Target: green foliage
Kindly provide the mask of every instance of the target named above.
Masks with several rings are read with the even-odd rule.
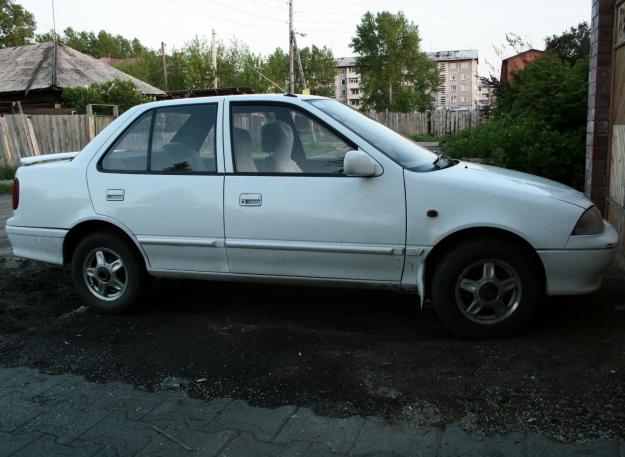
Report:
[[[546,51],[555,53],[558,57],[571,63],[574,63],[581,59],[588,57],[590,54],[590,28],[588,22],[582,22],[576,27],[572,27],[567,31],[559,35],[554,35],[545,39],[546,45]]]
[[[77,87],[64,89],[62,96],[62,102],[63,106],[74,108],[78,113],[85,113],[87,104],[110,104],[119,105],[120,113],[136,105],[150,101],[148,97],[139,92],[135,86],[131,81],[123,81],[115,79],[102,84],[92,84],[87,87]],[[110,112],[109,109],[104,112]]]
[[[420,38],[417,25],[408,21],[402,12],[395,14],[385,11],[374,15],[369,11],[363,16],[351,45],[358,55],[356,63],[357,72],[361,74],[361,87],[364,93],[362,109],[381,111],[387,110],[397,112],[422,111],[431,109],[434,99],[433,94],[441,83],[436,63],[420,50]]]
[[[418,142],[439,142],[444,138],[440,136],[428,135],[413,134],[409,136],[411,140]]]
[[[217,77],[219,87],[247,86],[259,93],[286,91],[288,83],[288,54],[279,48],[266,57],[251,51],[245,43],[234,40],[228,43],[219,42],[217,48]],[[214,74],[212,66],[211,45],[207,40],[196,37],[180,49],[174,50],[167,56],[168,72],[168,90],[184,90],[213,87]],[[320,48],[314,46],[300,50],[306,79],[312,94],[334,96],[335,61],[331,51],[327,47]],[[144,51],[136,59],[128,60],[116,65],[118,69],[160,88],[164,89],[164,83],[161,56],[153,51]],[[266,76],[265,79],[259,72]]]
[[[36,25],[33,14],[12,0],[0,0],[0,48],[20,46],[29,44],[34,36]]]
[[[581,189],[584,181],[585,136],[587,101],[588,58],[581,58],[572,64],[551,53],[546,53],[515,75],[511,83],[505,84],[498,89],[492,118],[489,122],[441,140],[441,150],[454,157],[481,158],[488,163],[544,176]]]
[[[103,30],[97,33],[84,31],[77,32],[71,27],[67,27],[59,37],[57,41],[79,51],[97,58],[106,57],[121,59],[138,56],[147,51],[147,48],[143,46],[139,40],[135,38],[130,40],[120,35],[113,35]],[[36,42],[46,42],[53,41],[54,37],[52,32],[36,35]]]
[[[0,167],[0,180],[9,180],[14,178],[16,170],[15,168],[7,167]]]
[[[302,63],[307,84],[312,94],[334,98],[335,92],[335,83],[336,63],[332,51],[326,47],[320,48],[314,45],[307,47],[301,50],[301,55]]]
[[[7,194],[12,192],[12,186],[10,185],[6,185],[0,184],[0,194]]]

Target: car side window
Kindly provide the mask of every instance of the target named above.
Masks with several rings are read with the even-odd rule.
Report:
[[[140,116],[115,142],[109,149],[101,163],[101,169],[108,171],[133,172],[147,171],[149,140],[149,136],[152,117],[152,112],[147,112]]]
[[[355,148],[314,118],[299,110],[277,105],[241,105],[237,104],[232,106],[232,146],[235,171],[239,173],[282,174],[297,174],[343,175],[343,160],[346,152]]]
[[[150,171],[154,172],[175,173],[214,173],[217,169],[217,165],[215,149],[215,133],[217,106],[213,105],[197,105],[179,106],[157,109],[155,113],[150,156]]]

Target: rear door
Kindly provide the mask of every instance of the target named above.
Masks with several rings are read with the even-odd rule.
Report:
[[[95,211],[100,214],[114,219],[125,226],[136,236],[146,253],[152,269],[180,271],[224,272],[228,271],[225,250],[223,222],[223,172],[221,135],[216,134],[221,128],[220,103],[205,103],[161,107],[147,111],[134,120],[117,138],[104,146],[105,151],[98,160],[93,160],[88,167],[88,184]]]
[[[304,106],[295,104],[230,102],[229,128],[225,129],[225,147],[226,167],[232,167],[232,173],[227,173],[225,185],[225,232],[230,273],[385,282],[399,281],[402,273],[405,236],[405,204],[402,168],[369,147],[366,151],[384,167],[382,176],[368,178],[348,177],[343,172],[343,158],[350,149],[366,147],[333,126],[308,112]]]

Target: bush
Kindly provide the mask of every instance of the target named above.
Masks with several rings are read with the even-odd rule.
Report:
[[[141,93],[131,81],[124,81],[116,79],[100,84],[92,84],[87,87],[77,87],[64,89],[62,96],[62,106],[74,108],[78,112],[84,115],[87,104],[105,104],[118,105],[121,113],[136,105],[150,101],[150,98]],[[109,113],[110,109],[105,112]]]
[[[554,129],[544,121],[529,114],[515,119],[508,116],[495,119],[478,127],[460,132],[459,134],[441,139],[441,149],[447,154],[455,158],[479,158],[490,164],[544,176],[579,189],[583,188],[584,178],[584,163],[585,151],[584,138],[585,132],[583,128],[568,132],[560,132]]]
[[[7,167],[0,167],[0,180],[10,180],[14,178],[16,170],[15,168]]]
[[[588,58],[583,58],[572,64],[551,53],[547,53],[517,73],[510,84],[504,84],[497,92],[492,119],[486,123],[452,136],[441,139],[441,147],[444,152],[456,158],[480,158],[491,164],[548,177],[579,189],[583,189],[585,160],[585,135],[587,107]]]

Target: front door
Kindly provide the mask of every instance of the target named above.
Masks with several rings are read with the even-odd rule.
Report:
[[[118,221],[134,233],[147,255],[152,270],[227,272],[223,226],[223,174],[218,168],[218,151],[221,147],[220,135],[215,134],[221,129],[217,103],[181,105],[154,109],[142,114],[109,146],[103,156],[89,165],[88,184],[95,211]]]
[[[403,174],[401,168],[384,156],[373,157],[385,168],[381,176],[368,178],[350,177],[343,174],[343,159],[347,151],[359,146],[296,104],[241,103],[230,103],[230,128],[226,130],[225,154],[231,154],[233,173],[226,176],[224,199],[226,242],[230,273],[385,282],[399,281],[402,275],[406,224]]]

